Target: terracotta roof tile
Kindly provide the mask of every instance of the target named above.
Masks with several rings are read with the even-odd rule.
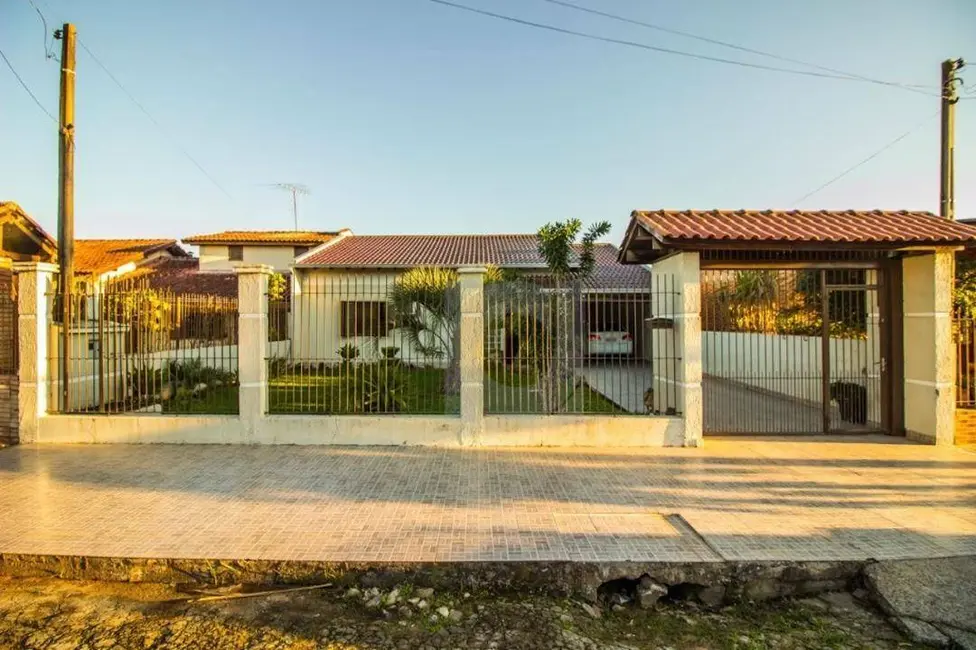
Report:
[[[857,211],[689,210],[658,210],[654,211],[637,211],[632,214],[633,220],[664,243],[727,242],[838,244],[956,245],[976,242],[976,229],[921,211]]]
[[[406,268],[417,266],[440,266],[491,265],[514,267],[526,267],[541,266],[544,262],[537,249],[537,237],[533,234],[517,234],[513,235],[403,235],[351,236],[311,254],[302,261],[301,266],[351,267],[383,267]]]
[[[182,239],[184,243],[196,245],[203,244],[245,244],[268,245],[278,244],[289,245],[318,245],[329,241],[346,231],[327,232],[313,231],[244,230],[242,231],[228,231],[190,236]]]
[[[74,243],[74,268],[76,272],[98,274],[113,270],[130,263],[138,262],[155,252],[168,249],[185,254],[173,239],[76,239]]]
[[[238,296],[238,283],[237,274],[233,272],[200,272],[198,258],[162,258],[141,268],[137,277],[144,277],[151,288],[170,291],[180,294],[204,294],[230,298]]]
[[[546,265],[538,250],[538,237],[534,234],[504,234],[500,235],[411,235],[351,236],[308,255],[298,266],[303,267],[342,268],[409,268],[419,266],[441,266],[450,267],[488,265],[511,268],[540,268]],[[623,290],[645,289],[649,287],[649,273],[642,266],[622,265],[617,261],[618,249],[610,244],[598,244],[595,250],[597,265],[593,275],[584,282],[588,289]]]

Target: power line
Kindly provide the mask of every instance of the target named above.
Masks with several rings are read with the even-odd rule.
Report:
[[[59,60],[54,51],[54,40],[52,36],[49,47],[48,42],[49,31],[46,19],[45,17],[33,0],[28,0],[28,1],[38,15],[42,23],[42,27],[44,32],[44,43],[45,55],[47,59]]]
[[[7,57],[4,52],[0,49],[0,55],[13,74],[14,76],[23,88],[33,100],[36,105],[56,124],[59,124],[59,120],[49,111],[44,106],[20,76]]]
[[[881,80],[813,63],[739,45],[631,18],[595,9],[563,0],[541,0],[552,4],[618,21],[696,40],[703,42],[728,48],[747,53],[805,66],[852,79],[881,85],[897,87],[910,91],[927,94],[924,89],[937,92],[938,87],[932,85],[906,84]]]
[[[447,0],[427,0],[430,2],[501,20],[536,28],[597,41],[615,44],[684,57],[750,68],[811,77],[834,79],[849,81],[859,81],[860,79],[847,75],[792,69],[699,54],[622,39],[600,36],[595,34],[573,30],[496,13]],[[875,79],[875,83],[904,87],[893,82],[883,82]]]
[[[78,39],[78,43],[81,47],[127,97],[160,131],[170,142],[175,147],[219,190],[233,202],[234,198],[184,147],[182,147],[175,139],[153,116],[125,87],[121,82],[87,46],[84,42]]]
[[[846,176],[865,164],[869,162],[917,131],[935,117],[941,113],[937,111],[919,123],[864,159],[857,163],[798,199],[792,202],[791,208],[823,190]]]

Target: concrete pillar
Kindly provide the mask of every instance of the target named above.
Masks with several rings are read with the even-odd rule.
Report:
[[[461,402],[462,438],[461,445],[475,445],[479,443],[483,429],[484,410],[484,276],[486,271],[485,267],[465,267],[459,269],[460,287],[460,354],[459,364],[461,387]]]
[[[37,442],[39,419],[47,412],[49,391],[48,363],[48,331],[50,324],[50,307],[55,286],[54,280],[57,269],[55,264],[36,262],[23,262],[12,265],[18,284],[19,390],[19,441],[24,444]]]
[[[699,254],[695,251],[672,255],[654,264],[652,271],[652,301],[655,317],[672,319],[674,329],[653,329],[654,352],[653,365],[656,409],[664,415],[669,407],[676,409],[685,420],[683,446],[702,446],[703,421],[701,329],[701,303]]]
[[[904,395],[904,413],[906,434],[909,439],[940,445],[952,445],[954,441],[955,393],[955,347],[953,343],[951,318],[954,252],[946,250],[938,250],[930,253],[909,256],[903,259],[903,305]]]
[[[261,442],[255,438],[259,422],[267,414],[267,365],[266,361],[268,344],[268,281],[273,269],[270,265],[239,265],[235,270],[238,275],[238,310],[239,314],[238,337],[239,406],[241,421],[244,427],[244,440],[248,443]]]

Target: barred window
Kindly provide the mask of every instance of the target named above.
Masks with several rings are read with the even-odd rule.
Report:
[[[386,337],[391,327],[387,312],[387,303],[378,301],[348,301],[341,304],[340,336],[344,338],[363,337]]]

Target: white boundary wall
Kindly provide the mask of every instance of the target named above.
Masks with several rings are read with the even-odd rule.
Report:
[[[97,415],[49,414],[39,397],[48,391],[45,327],[25,327],[20,342],[21,359],[34,359],[38,373],[27,373],[34,382],[23,382],[21,406],[30,436],[25,442],[52,443],[145,443],[353,445],[423,445],[461,447],[524,446],[605,446],[622,447],[697,446],[700,442],[700,390],[693,374],[683,374],[686,401],[697,402],[697,408],[692,408],[684,418],[661,416],[517,415],[485,415],[483,407],[484,322],[482,269],[461,269],[461,416],[370,416],[268,415],[267,410],[267,357],[289,355],[289,341],[267,344],[267,279],[270,267],[239,267],[239,336],[240,414],[235,416],[140,414]],[[24,287],[39,286],[22,299],[28,304],[23,314],[46,316],[46,312],[29,308],[46,305],[46,294],[39,288],[51,285],[51,268],[24,268]],[[683,320],[684,341],[696,347],[680,351],[685,359],[698,359],[697,313],[676,315]],[[697,277],[697,259],[687,278]]]

